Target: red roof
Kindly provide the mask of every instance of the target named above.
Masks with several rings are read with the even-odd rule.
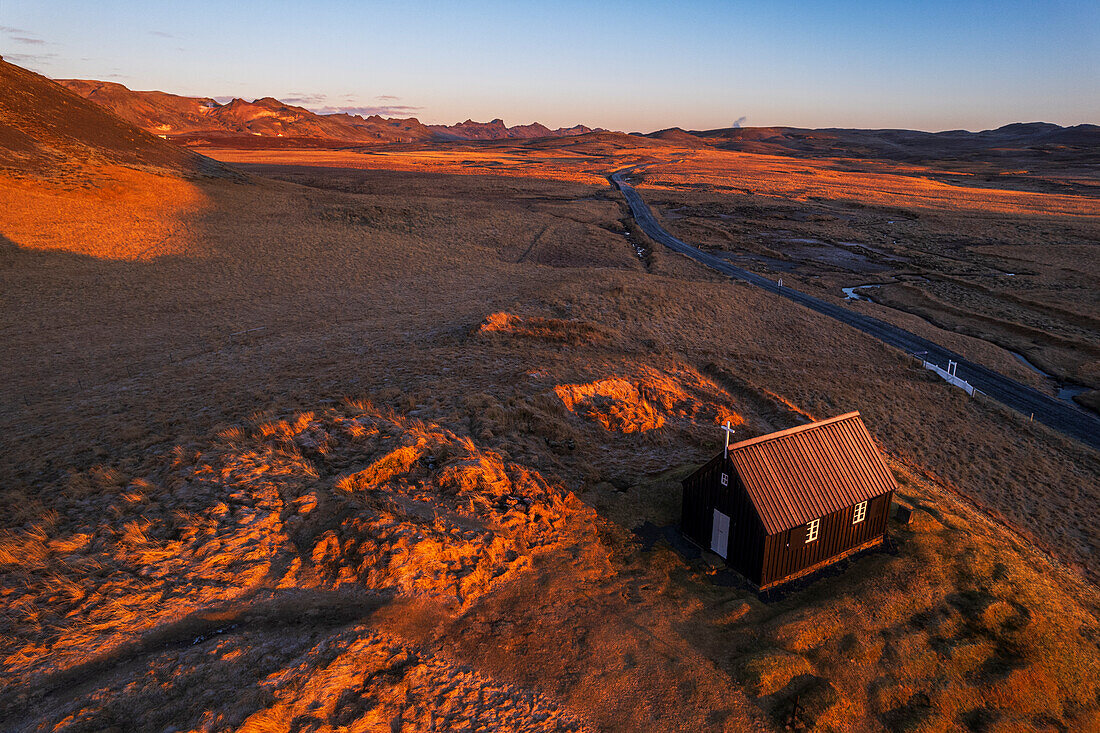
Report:
[[[788,530],[833,512],[896,489],[897,485],[881,454],[856,411],[830,419],[804,425],[730,445],[729,456],[769,534]]]

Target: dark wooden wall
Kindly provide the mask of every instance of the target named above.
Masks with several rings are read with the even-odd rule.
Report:
[[[713,523],[713,510],[717,509],[730,517],[730,527],[726,561],[732,567],[756,584],[760,584],[764,552],[764,529],[743,485],[723,453],[717,456],[683,481],[683,496],[681,525],[685,534],[704,548],[709,550]],[[720,475],[724,470],[729,478],[729,486],[721,486]]]
[[[724,455],[719,454],[682,481],[683,491],[681,522],[682,531],[699,545],[709,549],[712,524],[712,510],[719,500],[717,489],[721,488],[719,478],[724,462]]]
[[[891,492],[869,499],[865,521],[858,524],[851,524],[855,507],[848,507],[822,517],[818,538],[813,542],[806,544],[807,528],[806,524],[768,537],[765,542],[761,585],[774,583],[850,549],[884,535],[892,496]]]

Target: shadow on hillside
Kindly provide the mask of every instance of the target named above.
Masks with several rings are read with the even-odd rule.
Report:
[[[251,596],[195,612],[178,621],[156,627],[137,640],[84,663],[35,681],[31,690],[16,691],[37,698],[45,709],[61,709],[73,690],[112,686],[109,705],[99,710],[84,711],[87,725],[120,725],[131,730],[139,720],[162,727],[187,721],[196,726],[202,713],[220,711],[233,704],[244,717],[262,706],[259,684],[269,674],[282,668],[290,659],[307,652],[319,641],[318,632],[327,636],[342,627],[364,623],[394,599],[390,591],[372,593],[310,590],[290,590]],[[147,685],[131,685],[131,667],[158,667],[167,663],[175,671],[159,680],[146,679]],[[223,692],[212,699],[210,693],[217,689]],[[114,719],[126,710],[124,720]]]

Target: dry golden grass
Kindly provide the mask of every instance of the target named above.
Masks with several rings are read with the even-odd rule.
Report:
[[[79,176],[59,180],[9,177],[0,175],[0,197],[5,201],[0,213],[0,233],[12,244],[25,249],[65,252],[110,260],[144,260],[175,255],[202,256],[206,247],[193,226],[208,204],[205,192],[196,184],[165,171],[144,171],[116,165],[101,165]]]
[[[522,317],[510,313],[498,312],[489,315],[477,330],[483,334],[505,334],[511,336],[520,336],[542,341],[557,341],[574,345],[588,345],[608,342],[608,336],[606,332],[592,324],[579,321],[532,316]]]
[[[918,508],[911,526],[890,525],[896,550],[860,558],[830,573],[831,578],[798,585],[780,600],[764,603],[705,562],[695,561],[688,566],[662,542],[647,557],[625,548],[629,560],[646,563],[650,573],[637,581],[657,589],[679,609],[675,613],[650,600],[648,591],[636,597],[638,622],[648,626],[672,613],[671,638],[688,638],[778,723],[829,730],[1027,730],[1066,727],[1072,730],[1091,730],[1099,721],[1095,698],[1099,668],[1095,587],[1071,581],[1045,559],[953,496],[897,463],[893,467],[903,486],[898,498]],[[681,471],[630,487],[636,498],[612,490],[601,495],[611,516],[666,525],[675,521],[679,505],[666,499]]]
[[[606,184],[607,168],[605,160],[590,160],[577,156],[562,155],[560,151],[536,149],[518,146],[495,146],[489,149],[440,149],[436,148],[382,151],[368,148],[357,151],[337,150],[256,150],[225,148],[196,148],[200,152],[230,164],[284,165],[456,175],[487,175],[524,178],[539,178],[588,185]],[[642,146],[639,150],[621,152],[623,164],[635,162],[649,150]]]
[[[600,425],[610,431],[626,433],[641,432],[661,428],[669,418],[716,425],[741,425],[745,421],[742,417],[720,403],[729,396],[711,380],[691,370],[683,370],[676,374],[667,374],[643,368],[635,379],[616,377],[601,379],[585,384],[564,384],[555,386],[554,391],[568,410]]]
[[[964,214],[1019,214],[1038,217],[1059,216],[1085,217],[1095,224],[1100,216],[1095,197],[1080,195],[1064,195],[979,187],[974,185],[950,184],[930,177],[940,172],[935,169],[895,164],[834,159],[808,161],[783,157],[714,150],[696,150],[645,170],[647,186],[653,189],[686,187],[699,189],[704,186],[718,190],[748,192],[763,196],[774,196],[793,201],[844,200],[870,206],[953,211]]]
[[[432,599],[460,610],[537,561],[538,555],[570,542],[594,542],[593,513],[561,487],[437,427],[390,416],[364,403],[226,431],[205,449],[166,455],[148,478],[133,478],[120,494],[115,484],[98,485],[94,513],[83,513],[82,500],[63,494],[54,515],[23,532],[8,532],[0,542],[6,617],[1,654],[6,689],[53,689],[58,682],[127,654],[150,630],[168,627],[212,607],[238,608],[260,589],[396,593],[402,597]],[[430,678],[408,683],[430,691]],[[354,650],[343,665],[357,664]],[[308,674],[325,676],[324,669],[311,669]],[[375,644],[369,634],[360,643]]]
[[[1094,557],[1100,540],[1091,520],[1100,471],[1096,454],[983,400],[969,400],[870,338],[657,250],[643,263],[623,235],[625,210],[604,185],[580,184],[593,159],[560,153],[563,163],[494,175],[440,175],[451,162],[425,161],[424,172],[254,166],[304,186],[269,180],[193,182],[201,198],[184,220],[196,249],[140,260],[85,255],[92,233],[74,223],[54,232],[64,248],[33,250],[4,229],[1,400],[0,507],[9,518],[0,545],[4,691],[0,719],[17,727],[272,730],[452,726],[463,716],[504,729],[754,730],[801,721],[836,730],[934,730],[1096,726],[1098,662]],[[898,551],[863,557],[766,603],[705,562],[683,558],[661,540],[648,549],[630,530],[673,529],[679,513],[678,479],[721,445],[715,423],[740,416],[745,437],[858,408],[903,477],[902,498],[920,506],[913,526],[893,527]],[[157,226],[174,226],[179,210],[162,210]]]

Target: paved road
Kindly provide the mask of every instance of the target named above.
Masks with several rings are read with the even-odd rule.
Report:
[[[1039,392],[912,333],[883,321],[787,287],[781,287],[770,279],[735,266],[728,262],[675,238],[660,226],[640,196],[622,177],[629,169],[612,174],[611,179],[624,195],[639,226],[651,239],[722,273],[747,282],[854,327],[884,342],[946,369],[948,360],[957,362],[956,375],[987,395],[1024,415],[1034,415],[1034,419],[1095,449],[1100,450],[1100,418],[1074,405]]]

